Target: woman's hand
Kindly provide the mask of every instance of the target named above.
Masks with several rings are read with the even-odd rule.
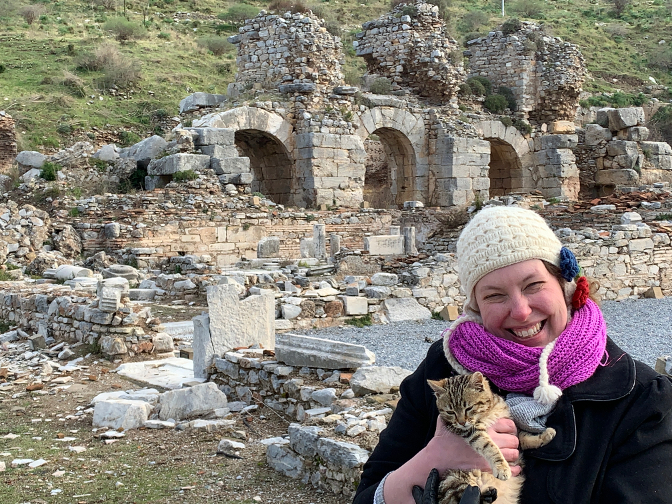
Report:
[[[389,504],[415,504],[410,492],[414,485],[424,487],[428,475],[434,467],[442,474],[448,469],[460,469],[465,470],[480,469],[491,473],[491,468],[485,459],[478,454],[460,437],[447,430],[442,420],[438,418],[435,434],[426,447],[398,469],[391,473],[385,482],[384,491],[385,502]],[[488,429],[488,433],[499,448],[507,461],[511,464],[516,462],[519,456],[517,430],[513,421],[508,419],[500,419]],[[517,476],[521,471],[521,467],[511,465],[512,475]]]
[[[485,459],[473,450],[463,438],[447,430],[442,420],[438,418],[434,436],[425,449],[427,457],[436,462],[435,466],[441,473],[449,469],[459,469],[463,470],[480,469],[491,473],[491,468]],[[513,421],[509,419],[499,419],[487,431],[493,441],[500,449],[505,459],[511,464],[516,462],[519,456],[517,430]],[[521,471],[520,466],[511,466],[513,476],[517,476]]]

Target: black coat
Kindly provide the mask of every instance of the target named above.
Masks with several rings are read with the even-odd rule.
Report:
[[[647,366],[634,360],[608,339],[607,348],[609,359],[606,366],[600,366],[591,378],[565,390],[547,421],[547,426],[555,428],[557,434],[552,442],[541,448],[524,452],[526,478],[520,504],[556,503],[561,504],[672,503],[672,383],[668,378],[659,375]],[[455,374],[445,358],[440,340],[429,349],[426,359],[401,385],[401,398],[387,428],[381,433],[379,443],[364,467],[361,481],[353,504],[372,503],[375,490],[383,476],[409,460],[428,443],[434,434],[438,413],[434,396],[425,380],[437,380]]]

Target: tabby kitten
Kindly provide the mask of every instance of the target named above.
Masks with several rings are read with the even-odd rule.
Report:
[[[512,478],[511,470],[500,450],[487,433],[487,429],[500,418],[510,418],[509,408],[503,398],[492,392],[487,381],[479,371],[471,374],[460,375],[438,381],[427,380],[436,396],[438,411],[448,430],[461,437],[478,453],[487,460],[492,469],[492,474],[477,469],[469,471],[449,470],[443,475],[439,488],[439,504],[458,504],[467,486],[478,486],[481,490],[482,502],[491,502],[496,498],[498,504],[517,504],[524,479],[522,475]],[[538,448],[547,444],[555,437],[555,429],[547,428],[542,434],[535,434],[519,431],[520,449]]]

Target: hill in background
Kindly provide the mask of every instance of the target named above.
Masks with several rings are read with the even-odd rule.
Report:
[[[309,9],[325,20],[328,31],[343,37],[346,54],[345,77],[349,84],[357,85],[366,68],[362,59],[355,56],[351,43],[363,22],[375,19],[391,9],[389,3],[376,0],[333,0],[303,4],[286,0],[219,3],[213,0],[94,0],[87,2],[72,0],[21,4],[13,0],[0,0],[0,108],[12,114],[17,124],[20,149],[54,150],[78,140],[132,144],[144,135],[168,131],[176,124],[171,118],[177,114],[179,100],[195,91],[224,94],[236,71],[236,50],[225,38],[236,32],[244,19],[253,17],[262,9],[279,11]],[[611,2],[586,0],[513,0],[505,2],[505,15],[542,22],[547,32],[579,45],[591,73],[583,89],[595,95],[583,103],[597,105],[619,100],[618,91],[635,94],[652,90],[653,81],[662,86],[672,85],[672,13],[670,0],[615,0]],[[436,0],[450,33],[461,43],[496,28],[503,20],[500,0]],[[657,87],[658,98],[668,101],[670,93]]]

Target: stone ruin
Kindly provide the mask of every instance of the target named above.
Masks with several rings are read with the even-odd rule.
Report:
[[[496,90],[500,85],[510,88],[516,99],[518,112],[525,118],[540,124],[563,120],[573,121],[575,117],[580,93],[587,72],[584,63],[584,59],[577,46],[545,34],[540,26],[530,22],[522,22],[518,30],[506,34],[500,31],[490,32],[487,36],[468,41],[465,55],[469,61],[469,76],[480,76],[488,78]]]
[[[11,116],[4,111],[0,111],[0,172],[5,172],[10,167],[11,167],[17,154],[16,135],[14,126],[14,122]]]

